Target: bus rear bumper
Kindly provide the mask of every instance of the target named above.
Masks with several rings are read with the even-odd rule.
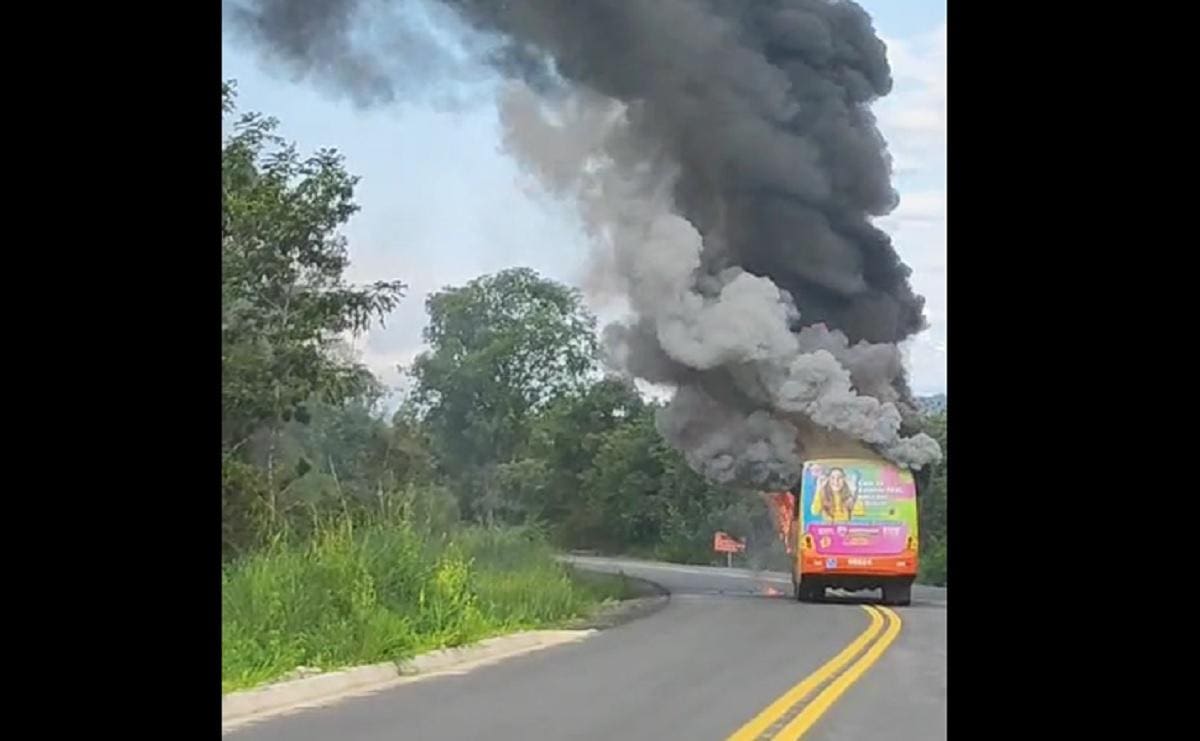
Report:
[[[885,557],[873,556],[820,555],[809,553],[800,558],[800,578],[823,582],[832,586],[845,584],[849,588],[865,589],[878,588],[884,583],[910,583],[916,579],[918,561],[913,553]],[[849,587],[854,584],[862,584],[863,586]]]

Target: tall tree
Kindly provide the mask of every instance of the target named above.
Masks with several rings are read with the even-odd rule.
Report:
[[[246,448],[259,435],[265,438],[265,492],[272,501],[278,486],[275,455],[281,424],[308,416],[305,403],[314,398],[337,404],[369,392],[375,381],[366,368],[339,355],[338,344],[348,334],[364,331],[374,319],[381,321],[400,299],[405,286],[397,280],[358,287],[347,284],[343,274],[349,262],[345,239],[337,231],[357,210],[352,194],[358,179],[348,174],[337,151],[325,148],[308,157],[300,157],[295,146],[274,134],[279,122],[252,112],[236,117],[232,83],[222,85],[227,134],[222,150],[222,405],[222,433],[226,464],[226,490],[249,487],[254,478]]]
[[[431,349],[417,357],[410,371],[416,382],[412,400],[426,426],[436,453],[448,473],[463,480],[465,503],[474,507],[476,514],[493,514],[497,507],[499,464],[510,463],[527,442],[533,417],[556,399],[582,390],[596,368],[595,319],[585,310],[578,292],[522,267],[475,279],[464,286],[447,288],[427,298],[429,323],[423,335]]]

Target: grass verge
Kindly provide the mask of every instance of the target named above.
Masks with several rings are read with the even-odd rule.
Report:
[[[536,531],[520,529],[493,530],[469,529],[440,538],[421,534],[404,524],[384,523],[356,527],[347,520],[324,527],[306,543],[278,544],[225,567],[222,578],[222,692],[229,693],[308,671],[327,671],[356,665],[402,660],[424,651],[466,644],[491,636],[523,630],[560,626],[590,613],[605,602],[631,596],[631,587],[623,578],[574,578],[568,568],[554,560],[552,549]]]

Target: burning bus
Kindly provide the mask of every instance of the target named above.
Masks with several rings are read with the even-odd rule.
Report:
[[[915,479],[911,472],[884,461],[860,459],[820,459],[805,463],[798,495],[775,495],[776,512],[784,539],[792,556],[792,578],[796,599],[807,602],[820,601],[829,587],[853,591],[881,588],[886,604],[909,605],[918,565],[918,514]]]

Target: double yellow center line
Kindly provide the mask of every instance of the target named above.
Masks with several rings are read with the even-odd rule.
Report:
[[[802,737],[854,682],[858,680],[882,655],[900,632],[902,621],[895,612],[885,607],[863,606],[870,616],[870,623],[866,630],[836,656],[789,690],[729,737],[726,741],[749,741],[766,738],[775,741],[793,741]],[[824,689],[806,704],[801,705],[815,690],[824,685]],[[888,625],[884,629],[885,617]]]

